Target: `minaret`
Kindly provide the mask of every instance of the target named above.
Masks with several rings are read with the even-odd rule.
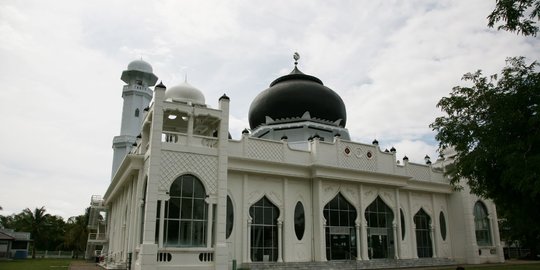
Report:
[[[143,119],[143,110],[148,107],[153,95],[152,91],[149,87],[154,86],[157,81],[157,76],[153,74],[153,70],[151,65],[141,59],[133,61],[128,64],[127,70],[123,71],[120,79],[125,82],[122,93],[123,102],[123,106],[120,135],[113,138],[113,151],[114,151],[111,177],[113,177],[125,156],[128,154],[136,141],[136,137],[140,132]]]

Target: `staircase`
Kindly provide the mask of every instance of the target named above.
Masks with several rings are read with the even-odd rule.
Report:
[[[260,270],[264,269],[281,270],[315,270],[319,269],[323,270],[345,270],[368,269],[393,269],[419,267],[448,266],[456,265],[457,263],[451,259],[443,258],[423,258],[421,259],[374,259],[366,261],[356,261],[352,260],[348,261],[307,262],[264,262],[244,263],[240,269]]]

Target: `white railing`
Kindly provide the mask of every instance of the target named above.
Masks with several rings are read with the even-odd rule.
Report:
[[[88,238],[89,242],[90,240],[101,241],[105,241],[106,239],[106,234],[104,233],[89,233]]]
[[[188,141],[187,134],[183,133],[164,131],[162,135],[161,141],[165,143],[187,145]],[[191,140],[190,145],[196,146],[200,146],[210,148],[216,148],[218,144],[218,138],[214,137],[202,136],[194,135]]]

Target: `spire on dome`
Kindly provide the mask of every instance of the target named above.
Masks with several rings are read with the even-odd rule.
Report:
[[[293,60],[294,58],[295,62],[294,61],[295,69],[298,63],[299,58],[300,60],[300,56],[298,52],[295,52],[293,55]]]

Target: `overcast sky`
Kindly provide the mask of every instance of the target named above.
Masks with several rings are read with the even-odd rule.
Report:
[[[142,58],[153,65],[155,74],[169,87],[182,82],[186,73],[190,83],[203,91],[209,106],[216,108],[218,99],[225,92],[231,99],[231,135],[239,139],[242,129],[248,126],[247,112],[253,98],[279,76],[293,69],[292,55],[296,50],[300,55],[299,68],[305,73],[316,76],[341,96],[346,104],[348,116],[347,126],[354,141],[368,143],[378,138],[382,149],[395,146],[399,160],[406,154],[413,162],[422,162],[425,154],[436,157],[437,142],[429,125],[441,112],[436,107],[437,101],[450,92],[453,86],[464,85],[460,80],[464,73],[481,69],[488,75],[500,71],[508,56],[526,56],[529,61],[540,59],[540,38],[524,37],[487,28],[486,17],[494,7],[494,0],[370,1],[135,1],[72,1],[0,1],[0,113],[3,127],[0,133],[0,204],[4,209],[0,214],[19,213],[22,209],[45,206],[49,213],[66,217],[82,214],[92,194],[104,194],[110,181],[113,137],[119,135],[122,104],[120,75],[130,61]]]

